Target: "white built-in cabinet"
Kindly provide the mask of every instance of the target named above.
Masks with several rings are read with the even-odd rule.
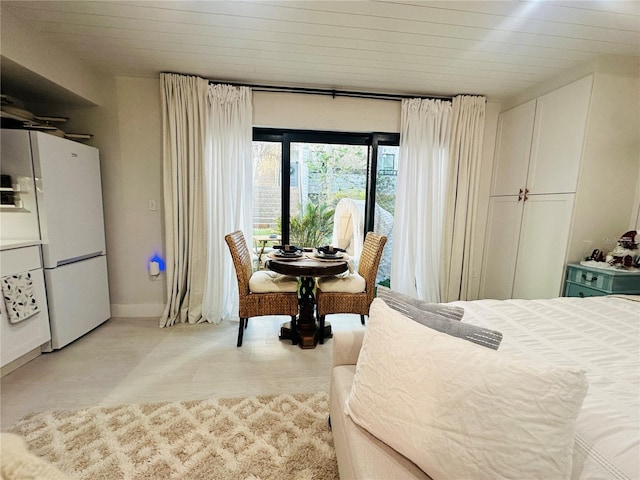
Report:
[[[22,246],[18,243],[13,244],[16,248],[7,247],[5,244],[0,251],[0,276],[7,278],[16,275],[30,274],[32,294],[40,311],[29,317],[16,323],[11,323],[5,302],[0,302],[0,366],[4,367],[23,356],[47,343],[51,338],[43,271],[39,245],[28,245],[29,241],[23,243],[28,246]],[[33,240],[32,244],[39,243]]]
[[[592,89],[593,76],[589,76],[501,114],[499,119],[488,215],[488,225],[484,253],[480,290],[481,298],[549,298],[558,296],[561,288],[580,170]]]
[[[579,262],[595,248],[608,252],[614,248],[619,237],[636,226],[639,196],[635,193],[640,182],[640,76],[623,70],[597,72],[502,113],[499,118],[480,285],[480,298],[551,298],[561,295],[566,264]]]
[[[526,201],[513,196],[498,196],[490,198],[489,211],[489,225],[481,287],[482,298],[505,299],[510,298],[547,298],[556,296],[560,288],[566,250],[566,241],[570,227],[574,195],[570,194],[529,195]]]

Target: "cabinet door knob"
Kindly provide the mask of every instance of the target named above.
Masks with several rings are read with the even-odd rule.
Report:
[[[519,189],[518,197],[518,201],[521,201],[523,197],[522,198],[523,193],[523,189],[521,189],[523,188]]]

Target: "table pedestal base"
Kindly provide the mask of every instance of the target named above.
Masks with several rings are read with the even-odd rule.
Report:
[[[301,331],[298,328],[298,345],[304,349],[311,349],[315,348],[318,342],[318,328],[311,331]],[[291,322],[287,322],[282,324],[279,337],[280,340],[292,340],[292,335]],[[332,331],[331,324],[325,321],[324,334],[324,339],[332,338]]]

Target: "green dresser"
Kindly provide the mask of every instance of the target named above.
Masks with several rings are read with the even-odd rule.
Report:
[[[568,264],[567,271],[564,296],[569,297],[581,297],[600,296],[612,294],[640,294],[640,271],[629,271],[614,269],[605,269],[585,266],[578,264]]]

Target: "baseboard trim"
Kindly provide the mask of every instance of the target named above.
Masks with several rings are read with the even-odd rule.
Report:
[[[41,355],[41,347],[38,347],[13,360],[0,368],[0,377],[3,377],[31,361]]]
[[[111,318],[126,317],[160,317],[164,310],[164,304],[111,304]]]

